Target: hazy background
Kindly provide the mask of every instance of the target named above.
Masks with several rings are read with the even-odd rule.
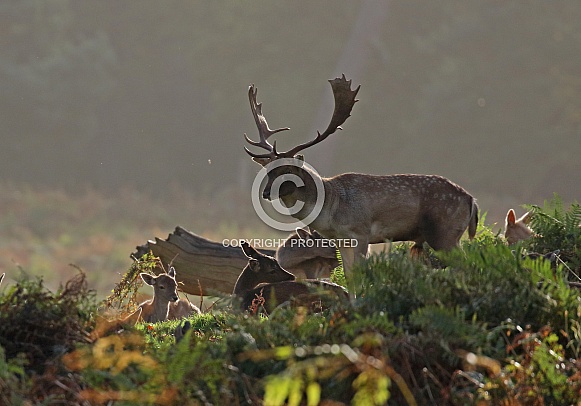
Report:
[[[113,251],[128,264],[133,247],[156,235],[163,237],[178,224],[201,234],[237,238],[240,230],[263,229],[249,207],[251,182],[258,168],[243,151],[243,133],[257,137],[247,98],[248,84],[255,83],[271,127],[290,126],[292,130],[276,136],[282,150],[314,137],[316,129],[325,129],[332,112],[332,94],[327,80],[343,73],[361,88],[352,116],[338,133],[305,153],[307,161],[326,176],[348,171],[381,174],[412,172],[445,175],[475,195],[489,223],[502,222],[507,209],[526,203],[540,204],[557,192],[566,202],[579,199],[581,182],[581,2],[564,1],[444,1],[323,1],[307,2],[113,1],[19,0],[0,3],[0,140],[0,220],[0,266],[49,271],[51,264],[34,265],[30,256],[54,255],[45,249],[51,244],[60,252],[57,267],[72,261],[103,275],[125,271],[120,262],[85,262],[89,254],[107,258]],[[108,251],[101,241],[81,240],[109,235]],[[113,232],[117,219],[123,219],[124,231]],[[77,259],[79,246],[68,240],[79,241],[87,252]],[[70,231],[88,223],[77,235]]]

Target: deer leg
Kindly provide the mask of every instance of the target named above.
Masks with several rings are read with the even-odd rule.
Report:
[[[464,231],[465,230],[446,230],[439,233],[433,238],[427,240],[427,242],[434,250],[439,251],[448,251],[459,246],[461,237]]]

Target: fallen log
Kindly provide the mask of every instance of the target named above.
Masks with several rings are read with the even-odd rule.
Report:
[[[247,263],[248,259],[239,247],[225,246],[221,243],[209,240],[178,226],[164,241],[156,237],[154,241],[150,240],[145,244],[136,247],[136,251],[130,257],[139,259],[148,252],[152,252],[154,256],[159,257],[163,264],[172,263],[177,272],[177,280],[180,284],[180,289],[186,293],[194,295],[211,295],[216,292],[225,293],[232,293],[234,285],[240,273]],[[273,256],[275,255],[275,250],[259,249],[262,253]]]

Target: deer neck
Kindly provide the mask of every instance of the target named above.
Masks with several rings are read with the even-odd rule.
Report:
[[[156,299],[155,295],[151,303],[152,313],[151,318],[153,322],[163,321],[167,319],[168,315],[170,302],[168,301],[164,301],[157,299]]]
[[[281,197],[280,198],[285,207],[292,207],[299,202],[304,204],[303,208],[292,217],[302,220],[310,214],[317,202],[318,191],[317,188],[317,183],[320,182],[324,185],[325,181],[319,175],[308,169],[302,168],[303,173],[300,176],[305,185],[296,187],[292,193]]]
[[[323,206],[319,214],[310,225],[310,227],[320,232],[325,238],[337,238],[334,234],[329,232],[334,229],[333,222],[333,214],[336,210],[341,200],[341,194],[328,178],[321,178],[324,188],[324,201]],[[313,204],[311,205],[305,204],[305,206],[309,206],[306,211],[307,215],[314,208],[316,201],[316,191],[315,189]]]
[[[234,295],[238,295],[253,288],[257,284],[256,279],[252,270],[245,268],[238,278],[235,285],[233,292]]]

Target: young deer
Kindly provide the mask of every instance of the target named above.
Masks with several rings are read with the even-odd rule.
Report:
[[[241,245],[242,250],[249,260],[248,263],[239,276],[234,287],[233,294],[239,296],[249,291],[261,283],[272,283],[295,280],[295,276],[282,268],[276,260],[277,259],[259,252],[247,243],[243,241]]]
[[[170,267],[168,274],[162,274],[155,276],[145,273],[141,273],[140,275],[144,282],[153,287],[154,291],[153,298],[142,303],[137,311],[141,311],[141,318],[146,322],[153,323],[161,321],[176,319],[189,316],[193,314],[201,314],[200,310],[195,306],[185,299],[179,299],[177,292],[177,283],[175,279],[176,272],[174,268]]]
[[[276,259],[280,266],[292,273],[296,276],[309,279],[328,278],[332,270],[338,266],[338,262],[336,248],[330,245],[328,241],[315,230],[303,229],[297,228],[297,230],[286,239],[283,245],[278,248],[276,252]]]
[[[506,215],[505,226],[505,232],[504,234],[507,241],[510,245],[517,243],[519,241],[527,239],[534,235],[534,231],[530,228],[528,226],[532,217],[532,213],[528,212],[518,219],[516,217],[514,210],[510,209]]]
[[[330,81],[335,101],[335,108],[329,125],[323,133],[318,132],[314,139],[284,152],[278,152],[275,145],[268,142],[268,137],[290,128],[270,129],[262,111],[262,105],[256,101],[257,92],[253,84],[248,92],[251,109],[259,132],[259,141],[253,141],[244,133],[245,140],[251,145],[269,151],[264,154],[256,154],[245,148],[254,161],[269,169],[269,164],[274,162],[283,164],[270,169],[262,197],[269,200],[279,198],[284,206],[291,209],[298,201],[300,210],[293,211],[291,216],[303,221],[317,205],[317,184],[323,184],[324,200],[320,213],[310,225],[325,237],[331,239],[356,239],[357,247],[339,247],[347,280],[354,262],[367,253],[368,244],[390,241],[414,241],[413,251],[417,254],[421,252],[423,243],[427,242],[434,250],[449,250],[459,245],[459,240],[467,228],[469,237],[474,237],[478,220],[478,207],[474,198],[465,190],[444,177],[432,175],[405,174],[380,176],[367,174],[347,173],[328,178],[322,178],[302,162],[303,158],[297,153],[323,141],[337,130],[347,120],[355,103],[359,87],[351,91],[351,82],[343,76]],[[271,194],[272,184],[280,186]],[[297,178],[302,181],[301,187],[294,182]]]
[[[340,286],[332,283],[316,280],[295,281],[295,276],[282,268],[274,258],[260,253],[243,241],[241,246],[244,253],[249,259],[248,264],[241,273],[235,285],[233,294],[241,298],[241,309],[247,310],[253,307],[253,302],[260,297],[264,299],[262,306],[269,313],[279,304],[292,300],[296,303],[305,305],[317,301],[321,301],[322,295],[318,292],[319,288],[325,289],[334,297],[336,302],[337,297],[347,297],[346,291]]]

